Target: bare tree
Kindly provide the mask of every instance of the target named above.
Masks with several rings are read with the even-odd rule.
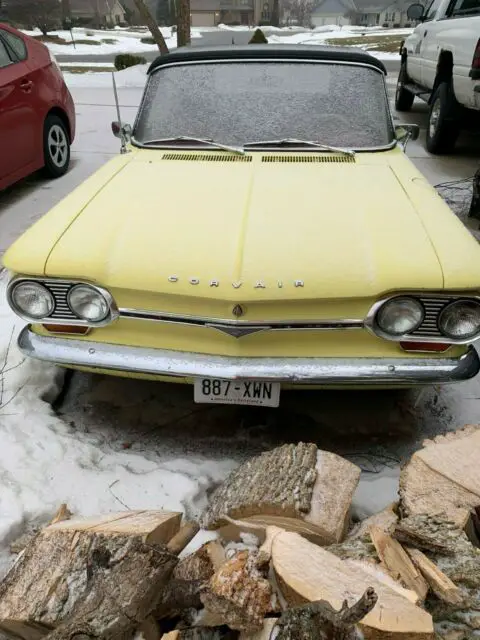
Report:
[[[161,54],[167,54],[169,51],[164,38],[155,19],[152,15],[144,0],[133,0],[142,19],[148,27],[154,40],[158,47]]]
[[[181,47],[190,44],[191,40],[190,23],[190,0],[179,0],[178,4],[177,21],[177,47]]]
[[[46,36],[49,31],[61,25],[61,6],[58,0],[18,0],[14,3],[9,3],[7,11],[9,19],[21,25],[38,27],[42,32]]]
[[[313,9],[315,5],[315,0],[286,0],[284,4],[284,8],[289,11],[290,16],[298,21],[301,26],[310,27],[311,25],[311,17]]]

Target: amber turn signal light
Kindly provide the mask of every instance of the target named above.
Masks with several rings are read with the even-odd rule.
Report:
[[[417,351],[424,352],[443,352],[450,348],[452,345],[448,343],[417,342],[401,341],[400,345],[405,351],[409,351],[413,352]]]
[[[85,335],[89,332],[90,328],[88,326],[66,325],[45,324],[41,325],[48,331],[52,333],[72,334],[79,335]]]

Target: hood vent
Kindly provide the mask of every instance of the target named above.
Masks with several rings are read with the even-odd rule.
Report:
[[[266,155],[262,156],[262,162],[267,163],[355,163],[355,158],[352,156],[327,154],[329,155],[313,155],[309,154],[295,155],[285,155]]]
[[[252,162],[252,156],[242,155],[231,155],[206,153],[206,154],[199,153],[195,154],[175,153],[167,153],[163,155],[163,160],[198,162]]]

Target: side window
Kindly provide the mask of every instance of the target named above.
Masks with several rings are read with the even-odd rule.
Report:
[[[448,11],[448,17],[460,17],[465,16],[465,17],[473,15],[480,14],[480,0],[454,0],[451,4]]]
[[[425,15],[424,21],[429,21],[434,19],[441,4],[442,0],[433,0],[429,6]]]
[[[7,31],[0,29],[0,34],[1,36],[14,53],[18,61],[24,61],[27,57],[27,51],[26,46],[23,40],[17,36]]]
[[[4,44],[0,38],[0,69],[5,67],[11,64],[13,62],[12,61],[7,50],[5,45]]]

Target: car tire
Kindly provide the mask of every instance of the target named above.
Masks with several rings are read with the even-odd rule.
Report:
[[[452,152],[454,148],[460,132],[460,128],[459,107],[454,95],[451,82],[442,82],[438,86],[433,94],[431,101],[428,120],[426,142],[426,147],[429,152],[435,154],[443,154]]]
[[[44,127],[44,174],[50,178],[58,178],[62,176],[67,172],[70,162],[70,141],[67,129],[61,118],[55,115],[49,115],[46,119]]]
[[[400,112],[405,112],[410,110],[413,104],[415,96],[405,88],[405,84],[408,78],[405,60],[401,65],[398,78],[395,97],[395,109]]]

